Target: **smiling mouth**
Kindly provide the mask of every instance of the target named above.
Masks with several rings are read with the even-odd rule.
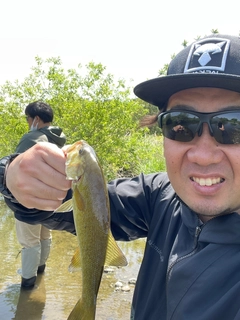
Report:
[[[201,186],[210,186],[218,184],[223,182],[225,180],[221,178],[220,177],[216,178],[209,178],[203,179],[205,178],[192,177],[191,180],[197,183]]]

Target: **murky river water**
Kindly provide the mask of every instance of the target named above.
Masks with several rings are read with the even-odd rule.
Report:
[[[0,260],[0,320],[66,320],[69,314],[80,297],[81,293],[81,273],[69,273],[68,268],[73,254],[77,246],[77,241],[76,237],[66,232],[58,231],[53,231],[52,235],[53,237],[51,253],[47,263],[47,267],[44,274],[38,277],[36,289],[29,291],[24,291],[20,290],[20,276],[17,272],[21,265],[21,257],[17,255],[21,248],[16,238],[14,216],[2,200],[0,202],[0,237],[1,241]],[[121,281],[124,285],[128,285],[129,279],[136,278],[137,276],[145,244],[145,240],[141,239],[128,243],[119,243],[129,262],[128,266],[119,269],[115,268],[112,272],[103,274],[102,280],[98,296],[96,320],[126,320],[130,318],[130,312],[132,296],[134,289],[134,285],[130,284],[130,291],[126,292],[114,289],[117,281]]]

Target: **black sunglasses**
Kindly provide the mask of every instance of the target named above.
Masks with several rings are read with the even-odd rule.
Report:
[[[207,123],[208,125],[210,134],[214,137],[217,142],[223,144],[240,144],[240,109],[238,110],[222,111],[209,113],[205,113],[199,112],[182,110],[176,111],[168,111],[161,113],[158,117],[158,122],[159,126],[162,130],[164,137],[174,140],[182,142],[187,142],[192,141],[197,133],[200,137],[202,133],[203,123]]]

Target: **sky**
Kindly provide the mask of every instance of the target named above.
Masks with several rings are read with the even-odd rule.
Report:
[[[64,68],[72,68],[76,69],[79,63],[84,66],[90,62],[100,63],[106,67],[107,73],[111,73],[116,80],[124,79],[133,86],[145,80],[157,77],[160,69],[171,60],[171,55],[181,50],[183,40],[187,40],[190,44],[196,37],[210,34],[212,29],[216,29],[223,34],[239,35],[240,27],[238,0],[228,0],[225,7],[226,2],[203,0],[199,1],[185,0],[91,0],[10,0],[1,2],[0,7],[1,16],[0,23],[0,85],[8,81],[22,80],[30,74],[32,68],[35,64],[35,57],[38,56],[44,59],[52,57],[60,57]]]

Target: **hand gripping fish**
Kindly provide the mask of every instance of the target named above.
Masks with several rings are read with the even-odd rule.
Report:
[[[67,179],[72,180],[72,188],[73,194],[72,198],[59,207],[55,212],[61,212],[73,210],[74,221],[78,240],[79,250],[76,251],[69,268],[73,270],[81,267],[82,275],[82,293],[81,297],[70,314],[67,320],[94,320],[95,318],[97,297],[103,271],[104,265],[113,266],[127,266],[127,260],[118,246],[113,237],[110,228],[110,214],[108,192],[102,170],[97,157],[92,147],[86,141],[81,140],[68,147],[66,151],[66,171]]]

